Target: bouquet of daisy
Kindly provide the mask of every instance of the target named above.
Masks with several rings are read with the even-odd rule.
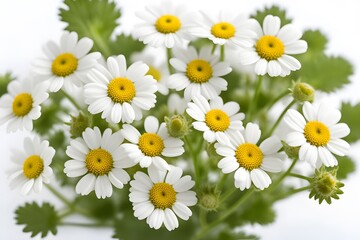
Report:
[[[139,20],[131,35],[113,35],[121,11],[110,0],[65,0],[59,16],[67,25],[60,39],[46,43],[43,48],[43,56],[35,61],[28,79],[13,79],[11,75],[1,77],[0,124],[6,124],[9,132],[21,130],[31,131],[33,136],[25,138],[22,148],[13,150],[14,169],[9,170],[10,187],[19,189],[22,194],[41,193],[44,186],[64,204],[63,208],[57,209],[50,203],[27,203],[15,210],[17,224],[25,225],[24,232],[31,232],[31,236],[56,234],[58,226],[71,225],[83,227],[114,227],[114,238],[121,239],[208,239],[255,239],[238,229],[248,223],[266,224],[274,221],[272,206],[275,202],[306,190],[311,198],[329,204],[341,194],[342,180],[352,171],[353,161],[347,157],[351,143],[360,138],[359,132],[350,132],[350,128],[357,127],[351,116],[360,107],[342,103],[341,111],[317,99],[317,92],[330,92],[343,86],[352,73],[352,65],[344,58],[330,56],[324,53],[326,38],[320,31],[308,30],[304,32],[291,23],[285,12],[276,6],[260,10],[249,17],[241,13],[220,12],[213,16],[203,12],[190,12],[183,6],[166,1],[158,5],[150,5],[135,13]],[[74,215],[81,215],[87,221],[71,222],[67,219]]]

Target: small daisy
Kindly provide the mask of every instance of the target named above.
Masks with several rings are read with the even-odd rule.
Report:
[[[170,89],[174,89],[178,91],[185,89],[184,93],[184,97],[188,102],[193,97],[197,95],[202,95],[207,99],[211,99],[217,96],[223,91],[227,89],[227,81],[221,77],[231,72],[231,68],[229,64],[225,62],[219,62],[219,57],[216,55],[212,55],[211,51],[211,47],[207,46],[202,48],[198,54],[194,47],[190,46],[186,50],[178,49],[173,50],[175,58],[170,59],[171,65],[180,73],[176,73],[170,76],[168,82],[168,86]]]
[[[196,25],[190,29],[191,34],[198,37],[210,39],[214,44],[223,45],[225,44],[231,47],[241,46],[242,47],[250,47],[252,43],[251,38],[255,37],[255,32],[252,31],[250,27],[251,20],[250,20],[243,15],[234,16],[222,10],[216,19],[210,17],[206,14],[202,12],[202,19],[196,23]]]
[[[45,52],[46,58],[36,60],[34,64],[34,72],[39,75],[40,78],[49,84],[49,91],[56,92],[60,90],[64,85],[67,91],[71,91],[74,86],[81,87],[83,79],[86,78],[86,74],[97,64],[97,60],[101,57],[101,53],[96,52],[88,54],[93,46],[93,42],[91,39],[84,37],[78,41],[78,36],[76,32],[64,32],[61,38],[59,45],[51,41],[44,46],[43,51]]]
[[[171,231],[175,229],[179,226],[178,217],[184,220],[188,220],[192,213],[188,206],[194,206],[197,202],[195,191],[189,191],[195,184],[188,175],[182,177],[183,171],[178,167],[171,166],[169,171],[160,171],[153,167],[148,167],[148,175],[142,172],[135,173],[134,178],[130,183],[131,186],[130,191],[129,198],[133,205],[134,216],[141,220],[145,219],[150,228],[159,229],[164,224],[167,230]]]
[[[64,171],[68,177],[76,177],[83,176],[77,184],[76,187],[76,193],[83,195],[87,195],[94,190],[98,198],[102,198],[111,197],[113,190],[112,185],[120,189],[130,180],[128,173],[123,168],[133,167],[136,164],[126,157],[121,146],[123,138],[120,132],[112,133],[111,129],[106,129],[102,135],[98,127],[93,128],[95,129],[88,128],[83,132],[82,137],[71,141],[69,146],[67,147],[66,154],[73,159],[66,162]]]
[[[142,19],[145,23],[140,24],[135,27],[133,31],[133,35],[141,41],[153,47],[159,47],[164,46],[168,48],[172,48],[175,46],[181,46],[184,44],[184,40],[189,39],[190,37],[187,31],[188,25],[186,21],[188,13],[182,6],[174,6],[171,1],[164,1],[161,5],[157,6],[147,6],[145,11],[136,12],[136,16]]]
[[[40,193],[42,189],[44,183],[48,184],[53,173],[52,169],[49,166],[55,154],[54,148],[50,147],[48,141],[40,141],[40,138],[36,136],[33,140],[27,137],[24,141],[24,145],[25,151],[14,150],[11,159],[16,165],[16,167],[10,171],[10,188],[21,188],[21,192],[25,195],[29,194],[33,189],[35,193]]]
[[[159,120],[153,116],[149,116],[145,119],[144,126],[146,132],[142,134],[134,127],[128,124],[124,125],[121,131],[124,138],[131,143],[125,143],[122,145],[125,150],[128,154],[128,157],[132,159],[137,163],[140,163],[140,166],[144,168],[154,164],[158,169],[163,170],[169,170],[169,166],[167,162],[161,156],[170,157],[176,157],[182,155],[184,152],[183,144],[184,144],[182,140],[169,136],[165,123],[161,123],[159,127]]]
[[[198,130],[204,132],[203,136],[210,144],[221,138],[221,135],[226,134],[230,131],[238,131],[243,129],[242,119],[243,120],[245,116],[243,113],[238,113],[241,107],[235,102],[229,102],[224,105],[222,98],[218,97],[211,99],[209,103],[203,96],[199,95],[194,97],[192,102],[188,103],[188,107],[185,111],[196,121],[192,123],[193,127]]]
[[[303,40],[299,40],[302,36],[302,32],[292,24],[288,24],[280,28],[281,24],[280,17],[269,15],[263,20],[263,29],[257,21],[253,26],[253,29],[257,35],[253,42],[252,46],[240,49],[239,54],[241,64],[246,65],[254,64],[256,74],[260,75],[264,75],[267,73],[271,76],[284,76],[289,75],[291,71],[299,70],[301,66],[300,62],[295,58],[288,54],[300,54],[306,52],[307,48],[307,43]]]
[[[146,75],[150,75],[157,81],[158,93],[159,91],[162,95],[166,95],[170,92],[167,86],[167,82],[169,75],[168,69],[167,65],[165,61],[160,62],[160,63],[156,61],[156,57],[152,55],[144,53],[137,53],[132,56],[132,62],[141,61],[143,62],[149,66],[149,69]]]
[[[38,119],[41,115],[41,108],[40,104],[44,102],[48,98],[47,87],[43,84],[33,84],[33,80],[30,79],[22,81],[12,81],[8,86],[8,94],[3,95],[0,99],[0,125],[8,121],[9,123],[7,129],[9,132],[13,132],[19,129],[21,130],[24,129],[30,131],[33,129],[33,120]]]
[[[225,174],[235,171],[234,178],[235,187],[241,190],[248,189],[250,188],[252,182],[258,189],[262,190],[268,187],[271,183],[271,179],[265,171],[274,173],[282,171],[282,161],[278,152],[281,149],[282,145],[280,141],[277,137],[273,136],[266,139],[257,147],[261,134],[258,124],[248,123],[244,131],[232,132],[220,139],[219,143],[215,143],[216,152],[220,155],[225,157],[219,161],[218,166],[222,171]]]
[[[329,168],[338,164],[337,159],[332,155],[344,156],[348,153],[350,146],[347,142],[341,139],[350,133],[349,127],[344,123],[338,123],[341,117],[341,111],[329,107],[323,103],[318,106],[313,106],[310,102],[305,102],[302,109],[304,115],[302,115],[297,111],[292,109],[288,110],[284,118],[284,122],[294,131],[287,135],[285,140],[288,145],[295,147],[300,146],[299,155],[299,159],[308,162],[313,166],[318,168],[323,164]]]
[[[135,62],[127,68],[125,57],[122,55],[115,57],[109,57],[107,60],[107,69],[99,64],[88,76],[92,82],[86,84],[84,94],[85,98],[85,102],[89,105],[88,109],[90,113],[95,114],[102,112],[102,118],[111,123],[117,123],[122,122],[131,123],[142,118],[142,110],[148,110],[154,107],[156,102],[156,97],[155,93],[157,90],[156,82],[151,75],[146,75],[150,68],[145,64],[141,62]]]

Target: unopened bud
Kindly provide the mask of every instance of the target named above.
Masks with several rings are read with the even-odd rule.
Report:
[[[292,95],[294,99],[300,102],[304,102],[307,101],[311,102],[314,100],[314,96],[315,90],[312,86],[306,83],[302,82],[298,82],[294,84],[292,91]]]
[[[202,208],[207,211],[216,211],[218,208],[220,204],[220,193],[216,188],[215,186],[206,185],[201,188],[199,193],[198,195],[199,199],[199,203]]]
[[[298,157],[300,147],[294,147],[290,146],[283,141],[282,142],[283,148],[288,157],[292,159],[297,159]]]
[[[91,119],[87,116],[82,114],[82,113],[78,113],[80,114],[76,117],[72,116],[71,115],[70,128],[71,137],[74,138],[80,137],[87,127],[91,127]]]
[[[189,133],[190,126],[188,121],[184,116],[180,115],[175,115],[170,118],[166,117],[165,118],[166,125],[170,136],[174,137],[179,138],[183,137]]]

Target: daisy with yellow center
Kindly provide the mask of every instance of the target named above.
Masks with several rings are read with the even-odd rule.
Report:
[[[37,193],[40,193],[42,189],[44,183],[48,184],[53,173],[52,169],[49,166],[55,154],[54,148],[50,147],[48,141],[40,141],[40,137],[34,137],[33,140],[29,138],[25,138],[24,143],[24,147],[25,151],[13,151],[12,161],[16,164],[15,168],[11,170],[9,178],[10,178],[10,188],[21,188],[21,192],[25,195],[29,194],[32,190]]]
[[[266,171],[275,173],[281,171],[283,164],[279,153],[277,152],[281,149],[282,145],[280,141],[277,137],[273,136],[266,139],[259,145],[257,145],[261,135],[261,133],[258,124],[248,123],[244,131],[231,132],[222,138],[215,144],[216,152],[220,155],[224,157],[219,161],[218,166],[222,171],[225,174],[235,171],[234,178],[235,187],[241,189],[239,190],[249,189],[252,182],[258,189],[262,190],[266,188],[271,184],[271,180]]]
[[[52,41],[48,42],[44,47],[45,58],[39,59],[35,61],[33,71],[38,75],[39,79],[46,81],[49,87],[49,91],[53,92],[57,92],[64,86],[66,90],[71,92],[76,87],[82,87],[84,79],[86,79],[88,72],[97,65],[97,61],[101,56],[100,52],[89,53],[93,45],[93,41],[90,39],[85,37],[78,40],[78,36],[76,32],[64,32],[60,40],[60,44],[57,44]]]
[[[190,101],[194,96],[201,95],[208,99],[216,98],[221,92],[227,90],[227,83],[223,76],[231,72],[231,68],[228,62],[219,62],[219,56],[211,54],[211,47],[207,46],[202,48],[198,54],[194,47],[190,46],[186,50],[180,49],[176,49],[172,52],[174,53],[174,58],[170,59],[170,64],[179,72],[170,76],[168,82],[168,87],[177,91],[185,89],[184,94],[185,100]]]
[[[4,95],[0,98],[0,125],[8,121],[7,131],[12,132],[24,129],[30,131],[33,129],[33,120],[38,119],[41,115],[41,105],[48,97],[47,86],[41,83],[35,84],[32,79],[26,79],[22,81],[12,81],[8,86],[8,93]]]
[[[195,120],[192,124],[195,129],[199,131],[204,131],[203,135],[204,139],[211,143],[215,142],[231,131],[238,131],[243,129],[242,119],[246,116],[242,113],[239,113],[240,107],[236,102],[228,102],[224,104],[222,98],[218,97],[211,99],[209,103],[203,96],[200,95],[193,98],[193,102],[188,103],[188,107],[185,111]]]
[[[142,134],[134,127],[128,124],[124,125],[121,131],[125,139],[131,143],[125,143],[122,145],[129,157],[135,162],[140,164],[140,166],[144,168],[153,165],[157,168],[161,170],[169,170],[169,166],[162,156],[169,157],[176,157],[182,155],[184,152],[183,144],[184,144],[182,140],[169,136],[165,123],[161,123],[159,127],[159,120],[153,116],[149,116],[145,119],[144,126],[146,132]]]
[[[95,129],[88,128],[83,132],[82,137],[71,141],[65,152],[71,159],[66,162],[64,171],[68,177],[78,177],[83,176],[76,185],[76,193],[83,195],[87,195],[94,190],[96,195],[99,198],[111,197],[113,190],[112,185],[120,189],[130,180],[130,177],[124,169],[134,166],[136,164],[128,158],[121,147],[121,143],[123,142],[123,138],[120,132],[112,133],[112,129],[107,128],[102,135],[98,127],[93,128]]]
[[[341,114],[339,110],[331,108],[324,103],[317,106],[315,106],[308,102],[305,102],[302,109],[303,115],[301,115],[297,110],[289,109],[284,118],[284,122],[291,128],[291,132],[286,136],[285,140],[287,144],[293,147],[297,147],[300,146],[299,155],[299,159],[310,163],[314,167],[320,168],[323,163],[327,167],[331,167],[339,164],[333,154],[340,156],[344,156],[348,153],[350,146],[348,143],[341,138],[345,137],[351,132],[346,123],[338,123],[341,117]]]
[[[165,1],[159,6],[147,6],[145,11],[136,12],[136,16],[141,19],[143,23],[136,25],[134,29],[133,33],[135,37],[146,44],[148,44],[153,47],[159,47],[164,46],[168,48],[172,48],[175,46],[182,46],[185,40],[190,38],[187,32],[188,27],[186,14],[188,14],[184,7],[180,6],[174,6],[171,1]]]
[[[201,17],[189,31],[193,35],[197,37],[210,39],[214,44],[223,45],[227,45],[231,47],[247,47],[251,46],[251,38],[255,37],[255,34],[250,28],[251,21],[243,15],[234,16],[230,13],[223,11],[215,18],[203,13]]]
[[[141,220],[145,219],[150,228],[159,229],[164,224],[167,230],[171,231],[178,228],[179,224],[177,217],[187,221],[192,214],[192,213],[188,206],[194,206],[197,202],[195,191],[189,191],[195,184],[189,175],[185,176],[182,176],[183,172],[181,168],[172,166],[171,165],[168,171],[160,171],[151,165],[148,169],[148,175],[142,172],[135,173],[134,178],[130,183],[131,186],[130,191],[129,198],[133,205],[134,216]]]
[[[254,65],[254,70],[257,75],[264,75],[267,73],[271,76],[285,76],[289,75],[291,71],[299,70],[301,66],[300,62],[295,58],[288,54],[300,54],[306,52],[307,48],[307,44],[304,40],[300,40],[302,33],[299,29],[292,24],[288,24],[282,27],[281,24],[280,18],[276,16],[268,15],[264,19],[262,28],[258,22],[252,25],[252,29],[256,33],[256,37],[252,41],[251,46],[240,49],[239,53],[240,63],[243,65]]]
[[[142,110],[148,110],[154,107],[156,102],[156,97],[155,93],[157,90],[156,80],[150,75],[148,75],[149,67],[145,64],[141,62],[135,62],[127,68],[125,56],[120,55],[116,57],[109,57],[107,60],[107,67],[103,67],[102,65],[98,65],[88,76],[91,82],[87,83],[84,90],[85,102],[89,105],[88,109],[90,113],[95,114],[101,113],[102,118],[111,123],[117,123],[121,122],[131,123],[142,118]]]

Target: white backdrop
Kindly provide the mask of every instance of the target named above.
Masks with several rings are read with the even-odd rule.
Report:
[[[294,19],[294,23],[303,29],[309,28],[314,29],[319,28],[329,37],[328,52],[337,55],[341,54],[351,61],[355,66],[355,73],[352,77],[352,83],[342,91],[332,95],[332,98],[349,100],[354,103],[360,101],[358,92],[360,88],[359,73],[360,61],[359,50],[360,29],[358,25],[360,18],[358,0],[331,1],[325,0],[304,0],[300,1],[278,0],[271,1],[267,0],[223,0],[219,1],[199,0],[174,0],[172,1],[186,4],[193,10],[215,11],[222,9],[234,10],[238,12],[251,13],[256,9],[260,9],[275,3],[287,9],[288,15]],[[359,185],[360,179],[360,170],[358,170],[345,181],[344,193],[340,201],[336,201],[330,206],[326,204],[320,205],[313,200],[309,200],[306,193],[299,194],[291,198],[276,204],[277,218],[275,223],[268,226],[247,226],[246,230],[255,234],[260,235],[262,239],[290,239],[294,240],[313,239],[359,239],[360,229],[359,215],[360,211],[359,203],[360,195]],[[0,75],[10,70],[17,77],[26,77],[30,69],[32,60],[41,55],[41,46],[49,39],[56,40],[60,37],[64,24],[60,22],[57,15],[58,9],[61,4],[61,0],[0,0]],[[41,195],[32,195],[24,198],[18,191],[10,191],[6,177],[5,172],[11,165],[9,158],[9,148],[22,148],[22,140],[28,133],[21,132],[6,134],[5,127],[0,125],[0,189],[1,193],[0,204],[0,239],[30,239],[30,234],[25,234],[21,232],[22,227],[16,226],[13,213],[17,206],[31,200],[55,202],[58,207],[62,205],[45,190]],[[89,240],[102,239],[111,239],[112,229],[83,229],[68,227],[61,227],[56,238],[50,235],[45,239],[63,239],[72,240],[85,239]],[[121,22],[124,26],[120,27],[119,31],[129,32],[135,21],[134,12],[150,1],[142,0],[121,0],[118,5],[123,9]],[[352,147],[351,155],[356,157],[357,163],[360,159],[360,143]],[[160,2],[154,0],[150,3]]]

